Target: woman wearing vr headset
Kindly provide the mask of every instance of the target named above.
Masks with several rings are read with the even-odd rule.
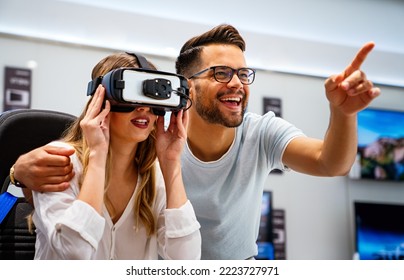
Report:
[[[71,157],[75,174],[67,190],[60,192],[33,192],[35,210],[33,220],[37,230],[36,259],[157,259],[161,257],[165,259],[199,259],[201,254],[201,244],[200,227],[191,204],[187,198],[182,179],[180,157],[186,138],[186,127],[189,113],[182,111],[172,115],[168,129],[164,130],[164,119],[155,115],[149,107],[134,107],[130,110],[119,110],[119,104],[111,105],[110,101],[104,101],[105,88],[99,85],[81,115],[68,130],[61,141],[50,143],[57,146],[74,147],[75,152]],[[99,62],[93,69],[92,78],[102,76],[114,69],[121,67],[139,67],[137,58],[131,54],[122,53],[108,56]]]

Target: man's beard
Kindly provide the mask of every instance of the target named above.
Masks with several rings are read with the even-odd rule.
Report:
[[[241,114],[237,113],[231,114],[227,114],[227,115],[220,111],[217,105],[220,101],[219,102],[219,97],[213,100],[209,100],[208,105],[205,105],[207,100],[204,100],[203,95],[200,91],[196,88],[195,100],[194,105],[196,111],[200,117],[209,123],[222,125],[226,127],[237,127],[241,125],[246,110],[247,104],[245,100],[245,95],[246,94],[242,93],[242,109]]]

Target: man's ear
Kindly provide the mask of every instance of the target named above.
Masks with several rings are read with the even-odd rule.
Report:
[[[193,99],[193,95],[195,90],[194,85],[195,87],[194,81],[191,79],[186,80],[188,81],[189,95],[189,97],[192,101]]]

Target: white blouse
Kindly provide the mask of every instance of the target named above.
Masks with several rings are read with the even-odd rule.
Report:
[[[119,220],[114,225],[104,204],[102,215],[98,214],[91,206],[84,202],[76,199],[79,193],[78,178],[82,172],[82,166],[75,153],[71,157],[74,168],[75,176],[70,183],[70,187],[66,190],[61,192],[47,192],[43,193],[33,192],[35,210],[33,218],[37,233],[35,259],[146,259],[158,259],[159,255],[164,259],[200,259],[201,253],[201,244],[200,225],[196,218],[192,204],[188,201],[181,207],[177,209],[166,209],[166,198],[164,182],[160,169],[156,167],[157,181],[157,197],[152,209],[154,216],[158,217],[157,224],[157,234],[148,237],[144,227],[140,224],[138,229],[135,228],[134,203],[135,191]],[[52,145],[63,146],[68,144],[60,142],[52,142]]]

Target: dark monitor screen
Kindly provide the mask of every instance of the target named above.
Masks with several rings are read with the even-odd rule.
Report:
[[[399,259],[404,260],[404,205],[398,204],[368,203],[370,202],[354,202],[356,238],[356,252],[360,260],[395,260]]]
[[[272,217],[272,192],[268,191],[264,191],[262,199],[261,216],[260,224],[259,233],[257,241],[258,249],[258,255],[254,258],[262,260],[274,260],[273,230]]]

